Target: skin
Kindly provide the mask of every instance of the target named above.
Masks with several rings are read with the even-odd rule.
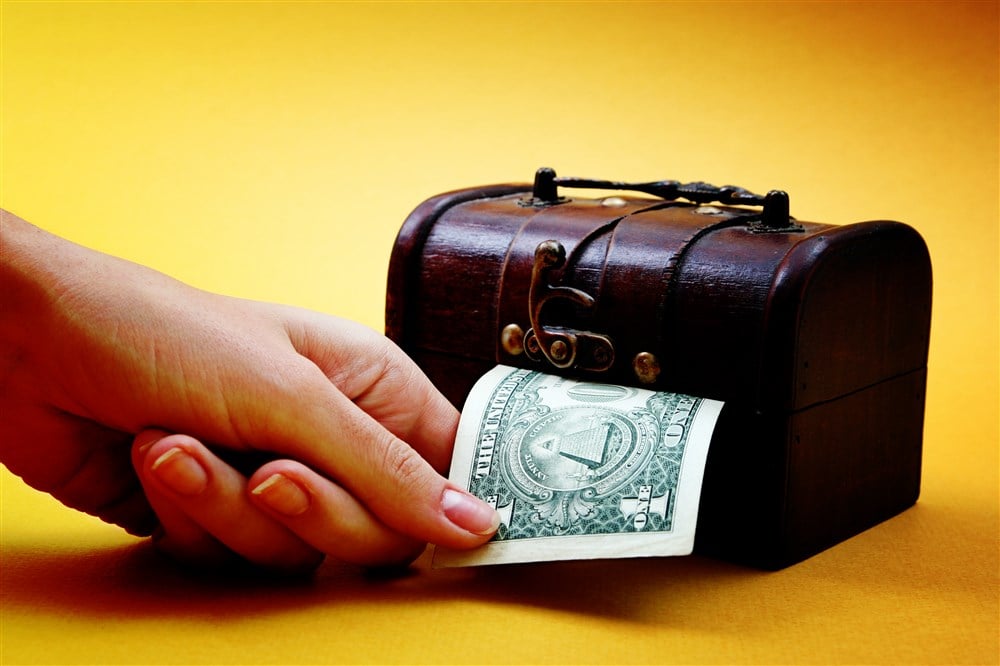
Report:
[[[327,557],[364,565],[395,565],[412,561],[428,541],[454,548],[472,548],[488,540],[499,523],[494,509],[445,480],[459,415],[406,356],[383,336],[350,321],[305,310],[226,297],[198,290],[144,267],[72,244],[3,211],[0,215],[0,462],[30,485],[65,503],[140,535],[153,534],[158,547],[179,559],[207,566],[236,556],[271,569],[308,571]]]

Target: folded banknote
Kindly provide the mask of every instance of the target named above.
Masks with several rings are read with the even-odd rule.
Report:
[[[681,555],[692,552],[704,467],[711,438],[722,402],[685,395],[580,381],[499,365],[481,378],[469,395],[462,413],[449,479],[496,507],[501,517],[500,529],[490,542],[469,552],[435,548],[433,567],[464,566],[534,561]]]

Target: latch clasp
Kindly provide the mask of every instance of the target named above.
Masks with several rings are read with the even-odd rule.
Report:
[[[573,368],[590,371],[605,371],[613,365],[615,355],[612,341],[605,335],[562,327],[548,327],[542,324],[542,312],[546,304],[554,300],[568,300],[588,309],[594,308],[596,301],[592,296],[581,290],[566,286],[550,286],[548,279],[550,271],[559,269],[565,264],[566,254],[563,245],[555,240],[547,240],[538,245],[535,252],[528,298],[529,316],[531,327],[524,335],[523,346],[524,353],[534,361],[546,360],[560,370]]]

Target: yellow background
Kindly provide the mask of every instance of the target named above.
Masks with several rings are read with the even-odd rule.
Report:
[[[599,662],[604,663],[998,663],[998,3],[43,3],[3,1],[2,9],[2,206],[54,232],[95,248],[148,264],[205,289],[340,313],[381,329],[386,266],[394,235],[408,211],[429,195],[463,186],[525,180],[542,164],[569,175],[645,180],[672,178],[787,190],[800,219],[838,223],[880,218],[903,220],[920,230],[932,251],[935,285],[922,497],[916,508],[793,568],[768,574],[702,558],[524,566],[439,573],[420,566],[408,576],[384,579],[327,566],[309,583],[200,579],[178,571],[119,530],[67,510],[2,470],[2,601],[0,659],[3,663]]]

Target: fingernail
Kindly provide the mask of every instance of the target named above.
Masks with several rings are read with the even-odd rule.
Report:
[[[252,494],[258,497],[269,507],[277,512],[287,516],[295,516],[300,515],[308,509],[310,504],[310,497],[308,493],[301,485],[281,474],[276,473],[266,479],[252,490]]]
[[[191,496],[199,494],[207,487],[208,479],[207,473],[197,460],[180,447],[174,447],[159,456],[151,466],[151,470],[163,484],[178,494]]]
[[[143,439],[147,440],[138,449],[139,454],[144,457],[145,455],[152,446],[162,440],[167,433],[161,431],[149,430],[140,433],[136,436],[136,440]]]
[[[160,440],[152,439],[139,447],[138,452],[140,456],[144,457],[145,455],[152,446]]]
[[[500,516],[494,508],[469,493],[448,488],[442,494],[442,506],[445,514],[452,523],[465,530],[483,536],[493,534],[500,524]]]

